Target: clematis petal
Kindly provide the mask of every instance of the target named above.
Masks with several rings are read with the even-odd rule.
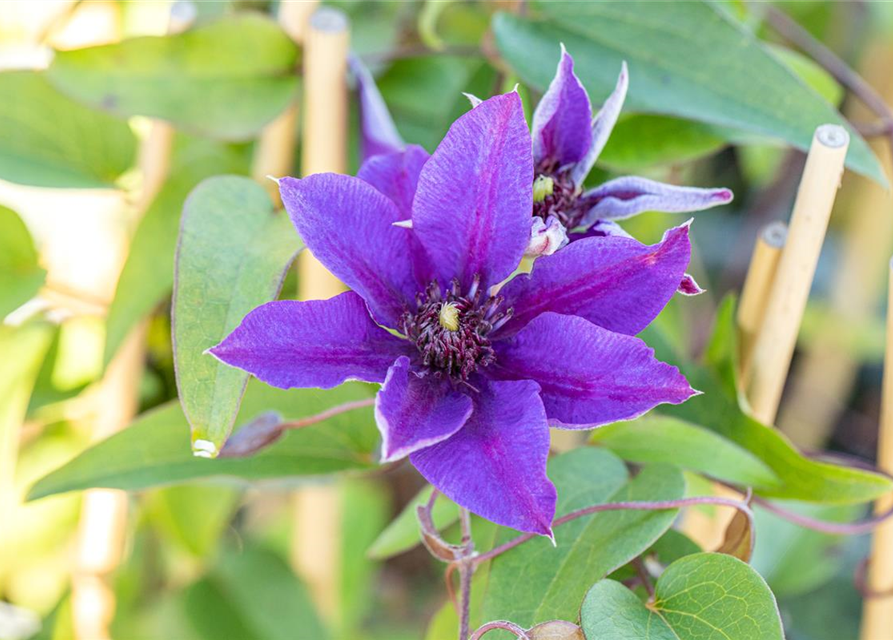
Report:
[[[396,127],[389,111],[371,73],[356,55],[351,55],[348,60],[357,82],[361,123],[361,155],[364,161],[379,154],[386,154],[401,150],[406,146]]]
[[[579,186],[583,183],[605,146],[620,114],[627,93],[629,79],[627,65],[624,61],[614,90],[606,100],[592,122],[591,146],[586,154],[573,168],[571,174],[571,179],[574,184]]]
[[[371,185],[394,202],[400,211],[400,220],[407,220],[411,218],[412,203],[422,168],[430,156],[423,148],[417,145],[408,145],[405,150],[381,154],[372,157],[364,162],[357,173],[357,177]]]
[[[337,277],[364,298],[376,320],[385,326],[396,327],[405,308],[412,308],[418,288],[413,272],[410,231],[392,226],[401,219],[398,206],[366,182],[354,177],[332,174],[316,174],[303,179],[283,178],[279,183],[282,200],[299,234],[315,257]]]
[[[549,448],[549,431],[537,384],[529,381],[490,381],[474,397],[474,411],[463,428],[446,440],[410,454],[410,461],[426,479],[451,500],[477,514],[498,524],[551,537],[551,523],[555,513],[556,491],[546,474],[546,464]]]
[[[681,294],[687,296],[694,296],[702,294],[705,291],[689,273],[684,274],[681,282],[677,290]]]
[[[550,425],[576,429],[592,428],[617,421],[634,419],[662,403],[679,404],[696,393],[676,368],[655,359],[652,350],[638,338],[609,331],[582,318],[549,312],[540,315],[515,336],[497,343],[497,361],[486,370],[496,377],[504,379],[526,379],[536,381],[541,387],[541,394]]]
[[[513,318],[500,330],[501,336],[516,333],[541,313],[548,311],[579,316],[612,331],[634,335],[646,327],[661,311],[679,287],[690,259],[691,246],[688,236],[688,225],[668,230],[660,244],[648,246],[630,238],[618,237],[587,238],[573,242],[553,255],[537,259],[531,274],[518,275],[502,288],[501,293],[505,298],[505,306],[513,308]]]
[[[437,149],[422,169],[413,206],[413,228],[432,260],[435,274],[444,284],[457,277],[464,287],[470,286],[475,275],[480,273],[483,287],[497,283],[509,276],[519,264],[529,240],[532,197],[533,168],[530,136],[524,117],[520,98],[516,92],[489,98],[456,120]]]
[[[375,409],[376,420],[382,437],[382,462],[389,462],[403,457],[417,450],[437,443],[451,436],[463,426],[472,412],[472,401],[466,394],[454,390],[448,381],[429,375],[421,377],[411,370],[409,357],[401,357],[391,366],[384,384],[376,398]]]
[[[544,161],[551,162],[561,166],[577,163],[585,157],[592,145],[593,135],[591,126],[592,118],[592,110],[588,95],[580,81],[574,73],[574,60],[561,44],[561,57],[553,80],[537,106],[533,116],[532,130],[534,162],[538,165]]]
[[[618,220],[628,218],[645,211],[676,212],[688,212],[706,209],[732,202],[733,194],[728,188],[708,189],[670,185],[639,177],[627,176],[607,182],[582,194],[581,201],[588,205],[589,209],[584,220],[584,225],[599,220]]]
[[[306,301],[275,301],[254,309],[231,334],[208,352],[224,363],[244,370],[270,385],[281,388],[308,387],[331,388],[351,379],[379,383],[383,381],[391,364],[411,348],[409,343],[392,335],[374,323],[362,298],[353,292],[346,292],[328,300]]]
[[[585,238],[596,237],[615,237],[634,238],[615,222],[603,220],[597,220],[587,228],[581,231],[576,231],[569,234],[569,242],[574,242]]]

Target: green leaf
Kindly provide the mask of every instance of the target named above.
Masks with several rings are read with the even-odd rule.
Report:
[[[283,111],[294,97],[297,82],[294,74],[297,58],[297,47],[273,20],[254,11],[228,16],[204,26],[176,35],[139,37],[114,44],[57,52],[48,72],[50,79],[60,90],[94,108],[103,109],[122,117],[138,115],[164,119],[189,132],[229,140],[248,140]]]
[[[229,525],[236,510],[242,494],[238,489],[226,487],[206,485],[189,485],[165,488],[151,494],[145,507],[150,515],[152,523],[167,539],[197,558],[207,558],[215,552],[222,534]]]
[[[136,139],[126,123],[77,103],[56,90],[47,79],[44,73],[32,71],[9,71],[0,73],[0,95],[6,96],[0,104],[0,179],[31,186],[65,188],[95,188],[112,186],[119,176],[131,166],[136,152]]]
[[[251,179],[242,177],[216,177],[205,180],[191,193],[184,208],[175,264],[172,331],[179,397],[191,427],[193,444],[200,455],[216,456],[230,433],[248,377],[246,372],[224,365],[205,352],[231,333],[250,311],[277,296],[287,269],[302,245],[285,213],[276,214],[267,192]]]
[[[680,420],[652,413],[634,421],[617,423],[594,430],[590,438],[591,442],[604,446],[622,458],[637,463],[665,462],[677,465],[682,468],[703,473],[718,479],[749,486],[765,488],[779,485],[777,477],[758,457],[732,442],[705,428]]]
[[[374,559],[384,560],[414,548],[421,543],[418,520],[416,512],[417,507],[427,503],[432,491],[432,486],[425,486],[406,506],[396,518],[380,533],[367,552],[368,556]],[[451,501],[444,496],[439,496],[432,511],[432,518],[437,529],[441,530],[458,521],[458,507]]]
[[[886,178],[870,148],[837,111],[774,56],[747,29],[710,2],[698,1],[679,3],[630,0],[626,2],[536,2],[536,6],[548,21],[535,21],[503,13],[497,15],[493,24],[498,48],[505,59],[525,81],[543,90],[553,77],[559,54],[559,42],[563,42],[576,61],[575,69],[596,104],[602,102],[615,85],[622,60],[629,63],[630,83],[626,107],[631,111],[676,116],[780,139],[804,151],[809,148],[816,126],[830,122],[848,127],[851,137],[847,166],[887,186]]]
[[[232,549],[221,555],[220,562],[211,573],[210,579],[225,597],[228,603],[244,622],[262,640],[323,640],[328,636],[314,608],[306,589],[288,566],[278,555],[261,547],[249,544],[240,551]],[[206,610],[205,615],[216,615],[216,610]],[[221,637],[236,637],[230,632]]]
[[[604,512],[574,520],[556,529],[557,548],[544,538],[532,539],[493,560],[483,608],[483,620],[506,619],[526,627],[552,619],[576,620],[579,605],[594,577],[603,577],[642,553],[668,530],[677,514],[677,510],[655,511],[624,510]],[[550,462],[550,475],[558,490],[559,514],[590,505],[621,501],[664,500],[681,498],[685,490],[684,481],[678,469],[664,465],[649,465],[628,483],[626,471],[616,458],[604,450],[578,449]],[[516,534],[506,529],[497,543],[504,542]]]
[[[28,229],[16,213],[6,207],[0,206],[0,320],[36,295],[45,280],[46,272],[38,265],[38,256]]]
[[[183,205],[190,191],[202,180],[214,175],[247,172],[248,166],[245,156],[222,144],[202,139],[181,139],[177,141],[170,176],[142,218],[133,236],[128,255],[117,284],[115,296],[108,311],[104,360],[107,366],[134,325],[170,296],[173,285],[174,258]]]
[[[844,96],[844,91],[840,84],[823,68],[810,58],[799,52],[777,44],[768,43],[764,45],[783,62],[809,86],[825,99],[829,103],[833,105],[839,105]]]
[[[179,402],[172,401],[138,418],[131,426],[86,450],[76,458],[39,481],[30,489],[29,500],[58,493],[95,487],[135,490],[208,479],[246,482],[264,480],[292,481],[314,476],[376,468],[373,455],[379,442],[371,407],[343,413],[311,426],[291,431],[277,443],[249,458],[220,458],[213,460],[194,457],[190,451],[187,423]],[[253,381],[248,387],[240,412],[239,424],[244,424],[263,412],[275,410],[287,420],[295,420],[317,414],[337,404],[372,397],[371,387],[357,383],[350,383],[331,390],[303,389],[284,391]]]
[[[608,580],[597,582],[586,595],[581,611],[581,624],[587,638],[603,640],[769,640],[783,640],[784,636],[774,596],[757,572],[740,560],[723,554],[701,553],[682,558],[669,566],[656,582],[654,602],[646,606],[622,584]]]
[[[775,473],[779,481],[778,486],[756,489],[756,493],[763,496],[827,504],[850,504],[871,501],[893,490],[893,483],[889,478],[866,470],[820,462],[803,456],[781,432],[754,419],[743,410],[736,393],[737,383],[735,377],[737,345],[735,326],[735,307],[733,298],[727,298],[718,312],[714,334],[707,351],[708,367],[683,361],[667,345],[660,333],[650,328],[643,332],[643,339],[655,348],[660,359],[678,365],[691,385],[704,393],[678,406],[662,406],[660,412],[706,428],[755,455]]]
[[[616,172],[633,172],[659,165],[678,164],[692,161],[717,152],[728,143],[717,128],[689,120],[664,116],[641,114],[631,114],[623,117],[617,122],[606,146],[599,157],[599,163]]]

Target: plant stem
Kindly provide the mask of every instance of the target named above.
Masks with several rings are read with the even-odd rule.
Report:
[[[708,496],[695,497],[664,501],[620,502],[595,505],[573,511],[553,521],[553,528],[581,517],[605,511],[624,510],[667,510],[698,505],[716,505],[727,506],[735,508],[747,516],[753,529],[753,512],[745,502],[720,497]],[[492,559],[532,538],[537,534],[525,533],[474,558],[475,566]]]
[[[525,630],[516,624],[506,621],[493,621],[485,624],[476,630],[468,640],[479,640],[485,634],[490,631],[499,629],[508,631],[514,634],[520,640],[531,640]]]
[[[318,423],[335,416],[353,410],[370,406],[374,404],[374,398],[369,398],[360,400],[348,402],[331,408],[317,414],[293,421],[289,422],[284,422],[279,425],[282,430],[300,428],[312,425]]]
[[[841,523],[822,521],[786,510],[762,498],[754,498],[755,502],[767,510],[799,526],[832,535],[857,535],[869,532],[893,516],[893,508],[860,522],[848,523]]]
[[[462,545],[464,549],[464,556],[459,562],[458,567],[460,578],[460,613],[459,640],[467,640],[470,632],[470,611],[471,583],[475,566],[473,557],[474,547],[471,532],[470,515],[467,509],[460,507],[459,512],[462,534]]]

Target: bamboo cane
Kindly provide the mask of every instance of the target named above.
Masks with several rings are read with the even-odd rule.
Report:
[[[787,226],[782,222],[774,222],[764,227],[756,241],[737,310],[737,323],[740,341],[740,380],[747,379],[754,343],[762,324],[787,232]]]
[[[119,565],[123,554],[127,515],[127,495],[123,491],[96,489],[84,492],[80,516],[72,586],[72,614],[74,635],[77,640],[103,640],[110,637],[109,630],[116,606],[114,593],[108,583],[108,577]],[[138,412],[139,386],[144,364],[147,322],[143,321],[132,330],[104,374],[98,395],[98,410],[92,435],[95,440],[102,439],[127,426]],[[168,123],[155,121],[139,149],[138,166],[142,175],[142,185],[135,205],[137,216],[141,216],[159,192],[169,174],[175,130]],[[187,29],[194,16],[177,3],[172,8],[168,32],[175,32]]]
[[[881,640],[893,637],[893,521],[888,520],[874,530],[873,534],[867,585],[871,591],[885,594],[884,597],[869,597],[864,604],[860,640]],[[893,309],[887,308],[887,330],[877,462],[880,469],[893,474]],[[889,494],[876,501],[875,513],[881,513],[893,507],[893,495]],[[888,305],[893,302],[893,262],[888,271]]]
[[[774,423],[795,346],[798,332],[842,173],[849,140],[846,130],[836,125],[822,125],[816,130],[796,198],[786,243],[781,256],[767,306],[762,326],[754,344],[748,378],[745,385],[754,416],[766,424]]]
[[[347,115],[347,91],[346,80],[349,39],[349,25],[345,14],[330,8],[320,8],[311,17],[305,34],[304,55],[304,88],[302,142],[302,172],[304,176],[320,172],[343,173],[346,169]],[[292,547],[292,562],[296,570],[308,584],[313,598],[320,611],[331,620],[337,620],[339,602],[338,587],[341,514],[339,490],[331,484],[304,488],[295,494],[295,534]],[[332,297],[343,290],[343,285],[305,250],[299,257],[298,266],[299,298],[304,299],[322,299]]]

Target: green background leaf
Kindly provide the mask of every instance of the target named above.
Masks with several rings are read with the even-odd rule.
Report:
[[[69,463],[40,480],[30,491],[29,500],[57,493],[96,487],[135,490],[207,479],[228,480],[241,483],[260,480],[294,481],[307,477],[350,471],[368,470],[376,466],[373,455],[378,444],[378,433],[373,420],[371,407],[343,413],[312,426],[288,432],[279,442],[249,458],[221,458],[211,460],[194,457],[190,452],[188,426],[179,403],[173,401],[139,417],[131,426],[88,449]],[[238,420],[240,425],[269,410],[277,410],[287,421],[314,415],[337,404],[371,397],[372,389],[366,385],[352,382],[327,391],[308,389],[284,391],[253,381],[246,392]]]
[[[8,314],[35,296],[44,282],[46,273],[38,264],[38,256],[28,229],[16,213],[6,207],[0,206],[0,320]]]
[[[753,35],[712,3],[699,1],[678,3],[629,0],[622,2],[538,2],[534,4],[549,21],[534,21],[503,13],[496,16],[493,26],[499,51],[524,80],[542,91],[553,77],[559,54],[558,42],[563,42],[576,61],[575,70],[597,105],[613,90],[623,59],[629,63],[630,83],[626,105],[629,111],[677,116],[780,139],[798,148],[808,150],[816,127],[829,122],[848,127],[851,137],[847,165],[882,184],[887,184],[879,163],[864,140],[853,130],[836,110],[766,49]]]
[[[433,487],[426,486],[404,508],[401,512],[378,536],[368,550],[368,555],[372,558],[381,560],[389,558],[409,550],[421,544],[421,540],[417,515],[417,507],[427,503]],[[432,519],[437,529],[441,530],[458,521],[459,514],[457,505],[444,496],[439,495],[432,510]]]
[[[555,529],[557,548],[544,538],[532,539],[493,560],[483,606],[483,620],[507,619],[526,627],[552,619],[574,620],[582,600],[593,579],[608,574],[648,549],[671,525],[678,511],[639,511],[626,510],[604,512],[574,520]],[[608,502],[645,500],[665,500],[681,498],[686,488],[681,472],[669,465],[649,465],[629,482],[625,467],[613,455],[603,450],[578,449],[550,461],[550,475],[558,491],[558,515],[583,507]],[[504,529],[496,544],[504,542],[516,534]]]
[[[48,72],[49,78],[60,90],[94,108],[103,109],[123,117],[138,115],[164,119],[187,131],[227,140],[247,140],[285,109],[295,94],[297,83],[294,72],[297,60],[297,48],[273,20],[258,13],[246,12],[224,17],[207,25],[176,35],[139,37],[114,44],[57,52]]]
[[[214,446],[213,456],[220,451],[231,430],[248,377],[247,373],[223,364],[205,352],[231,333],[250,311],[276,297],[287,269],[302,245],[285,213],[274,214],[272,203],[265,189],[249,178],[229,176],[209,178],[200,184],[190,195],[184,207],[175,266],[172,324],[175,363],[179,396],[192,430],[192,441],[202,440]]]
[[[25,71],[0,72],[0,121],[0,179],[31,186],[65,188],[98,188],[111,186],[133,163],[136,150],[135,137],[126,123],[82,105],[56,90],[43,72]]]

